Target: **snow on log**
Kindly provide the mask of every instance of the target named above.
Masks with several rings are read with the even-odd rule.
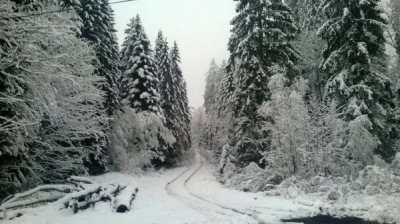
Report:
[[[66,184],[52,185],[42,185],[30,190],[10,196],[4,199],[0,205],[0,219],[6,219],[17,218],[23,215],[19,209],[29,207],[36,207],[55,202],[54,205],[60,209],[72,209],[74,213],[91,207],[100,202],[108,202],[114,211],[121,212],[126,212],[130,210],[132,202],[135,198],[138,191],[137,185],[133,183],[126,184],[115,183],[100,185],[87,178],[73,176],[66,181]],[[7,217],[7,211],[13,210],[13,216]]]
[[[135,198],[138,191],[138,190],[137,186],[130,184],[132,185],[128,185],[123,191],[122,189],[121,193],[115,198],[114,203],[114,209],[115,209],[117,213],[124,213],[128,211],[130,211],[132,203]]]
[[[65,196],[61,201],[63,205],[63,208],[68,208],[73,209],[74,213],[76,213],[80,210],[84,210],[94,205],[98,202],[103,201],[109,201],[111,202],[115,200],[115,196],[126,188],[126,186],[122,185],[111,184],[106,186],[101,186],[97,185],[87,189]]]
[[[54,202],[63,197],[63,195],[51,195],[49,196],[41,198],[31,199],[30,199],[18,201],[7,203],[3,205],[0,207],[0,211],[3,211],[13,209],[29,207],[35,207],[35,205],[38,205],[47,203]]]
[[[71,176],[72,177],[68,178],[68,182],[69,181],[77,183],[91,184],[95,184],[95,182],[90,179],[85,177]]]
[[[42,185],[30,190],[25,192],[16,194],[6,200],[1,204],[0,209],[1,210],[13,209],[23,207],[32,206],[43,203],[50,202],[54,202],[64,196],[62,195],[50,195],[45,197],[26,199],[29,197],[39,192],[59,192],[67,194],[78,190],[76,187],[69,185]]]

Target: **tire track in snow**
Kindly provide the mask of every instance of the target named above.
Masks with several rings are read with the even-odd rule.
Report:
[[[215,220],[215,216],[211,214],[203,208],[197,205],[193,204],[193,201],[189,198],[178,194],[171,189],[171,186],[176,182],[183,176],[191,170],[194,166],[190,167],[189,167],[183,171],[177,176],[166,184],[165,189],[168,195],[169,195],[176,200],[181,202],[195,211],[203,215],[206,219],[211,220]],[[227,214],[223,214],[221,215],[225,215]]]
[[[258,223],[256,224],[265,224],[265,222],[263,220],[259,219],[255,213],[251,213],[234,208],[224,205],[194,193],[191,191],[190,190],[187,185],[194,176],[200,171],[204,164],[203,165],[203,161],[201,161],[199,166],[184,182],[184,186],[187,192],[194,197],[203,201],[214,205],[226,210],[228,210],[238,214],[248,216],[253,219]]]
[[[256,221],[255,223],[261,224],[263,222],[258,222],[257,220],[245,213],[219,205],[213,202],[197,197],[190,192],[186,187],[187,182],[202,168],[203,164],[201,161],[199,168],[198,166],[187,178],[185,178],[181,184],[184,191],[181,193],[186,193],[187,195],[179,194],[172,188],[173,184],[180,184],[178,181],[186,174],[190,171],[194,169],[196,165],[190,167],[182,172],[176,177],[167,183],[165,187],[167,194],[179,201],[190,207],[190,208],[203,215],[210,221],[206,223],[241,223],[246,224],[253,223],[255,222],[237,222],[238,219],[232,218],[232,214],[236,214],[242,216],[248,216],[252,219]]]

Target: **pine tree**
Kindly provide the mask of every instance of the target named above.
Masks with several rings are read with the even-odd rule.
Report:
[[[167,40],[163,36],[162,32],[160,31],[157,38],[156,42],[155,53],[155,60],[157,67],[157,76],[160,82],[160,86],[159,86],[161,98],[162,103],[164,111],[166,113],[168,109],[164,107],[171,104],[176,98],[176,94],[172,89],[177,87],[173,86],[176,85],[175,81],[175,77],[172,77],[171,62],[169,52],[169,48]]]
[[[217,94],[217,88],[218,82],[216,82],[217,77],[219,72],[219,68],[216,63],[214,59],[213,59],[210,65],[209,71],[207,72],[206,83],[204,98],[204,107],[207,115],[210,115],[216,111],[212,108],[214,108],[217,100],[218,95]]]
[[[154,59],[153,52],[151,48],[150,42],[142,26],[141,21],[139,16],[137,16],[135,22],[130,24],[129,33],[126,38],[123,54],[121,59],[122,73],[122,98],[125,104],[136,110],[137,112],[144,111],[148,111],[156,113],[160,113],[160,98],[158,90],[159,81],[156,72],[156,65]]]
[[[137,17],[133,17],[135,18],[131,18],[129,24],[127,25],[128,27],[124,32],[126,35],[121,50],[119,54],[121,63],[120,64],[120,70],[122,71],[124,68],[124,62],[128,61],[130,56],[133,52],[133,44],[131,43],[135,43],[137,39],[137,33],[136,28],[142,28],[140,24],[140,26],[136,26],[136,23]],[[121,75],[119,80],[118,81],[119,85],[122,85],[122,80],[123,76]],[[120,95],[121,93],[123,98],[123,94],[127,94],[123,92],[122,86],[120,86]]]
[[[115,109],[118,108],[118,93],[117,82],[119,74],[118,66],[119,62],[118,49],[118,45],[115,34],[116,30],[114,28],[114,14],[108,0],[81,0],[78,12],[82,20],[83,25],[80,36],[90,41],[93,45],[96,51],[96,55],[98,60],[96,64],[96,69],[95,73],[106,78],[106,82],[99,84],[100,89],[107,93],[104,105],[109,115],[113,114]]]
[[[390,80],[386,76],[386,65],[384,28],[387,22],[382,16],[382,12],[378,5],[380,0],[366,0],[362,1],[356,0],[325,0],[322,5],[328,19],[319,31],[320,36],[327,42],[327,47],[324,52],[324,60],[321,66],[328,75],[325,91],[326,98],[336,100],[345,113],[345,119],[351,123],[351,137],[348,144],[349,150],[354,150],[354,145],[359,144],[361,138],[374,139],[378,144],[369,144],[370,141],[364,141],[365,145],[361,147],[368,155],[372,150],[386,159],[393,158],[395,151],[392,144],[399,134],[394,122],[392,112],[395,108]]]
[[[393,41],[396,49],[397,54],[400,55],[400,2],[396,0],[391,0],[390,3],[390,11],[391,9],[390,15],[390,19],[391,25],[393,29],[394,33]]]
[[[172,158],[176,157],[179,159],[183,152],[189,150],[191,146],[190,113],[187,95],[187,88],[180,66],[180,55],[178,46],[175,41],[174,44],[170,51],[169,56],[170,62],[171,64],[170,77],[166,76],[162,77],[162,84],[161,90],[164,92],[162,96],[163,100],[163,107],[167,122],[167,127],[170,128],[177,141],[174,145],[174,149],[171,154]],[[163,54],[167,53],[166,41],[164,41]]]
[[[202,148],[213,152],[216,156],[220,156],[224,145],[227,144],[227,140],[230,135],[231,127],[231,120],[228,102],[223,95],[227,86],[229,89],[229,84],[225,83],[224,79],[226,75],[225,68],[226,70],[226,63],[224,60],[219,68],[214,59],[210,65],[209,71],[206,78],[206,88],[204,96],[204,107],[207,115],[207,119],[204,123],[200,138],[201,138],[200,144]]]
[[[264,0],[254,1],[237,0],[238,2],[236,9],[238,14],[232,21],[233,28],[231,38],[229,42],[229,50],[231,54],[228,67],[234,78],[235,89],[232,99],[234,103],[233,111],[235,119],[235,131],[234,142],[237,154],[239,165],[244,166],[251,162],[259,162],[261,157],[261,153],[267,146],[259,144],[256,140],[261,138],[262,133],[258,132],[256,127],[260,125],[260,119],[257,113],[257,109],[264,101],[269,99],[270,95],[267,85],[269,78],[272,74],[271,68],[276,65],[281,66],[287,70],[287,75],[291,77],[296,75],[296,68],[294,64],[298,59],[298,55],[289,42],[294,39],[297,29],[292,18],[290,9],[284,4],[282,0],[276,0],[268,1]]]
[[[286,0],[287,4],[291,9],[293,13],[293,16],[300,30],[303,31],[307,32],[316,30],[321,24],[323,21],[323,16],[319,9],[320,3],[321,5],[321,0]]]
[[[165,56],[161,54],[162,49],[165,41],[164,36],[161,30],[158,33],[157,40],[156,38],[155,45],[155,59],[158,69],[160,66],[159,62],[160,63],[163,63],[161,62],[166,60],[159,57]],[[161,78],[159,75],[159,79],[161,83]],[[169,56],[167,53],[167,58],[169,58]],[[157,73],[160,74],[160,73],[161,72]],[[168,45],[167,46],[168,48]]]
[[[219,115],[220,116],[232,112],[233,105],[232,96],[233,94],[235,89],[233,72],[230,65],[225,63],[221,65],[221,69],[220,73],[222,74],[221,82],[219,86],[220,92],[217,98],[218,106],[217,110]]]

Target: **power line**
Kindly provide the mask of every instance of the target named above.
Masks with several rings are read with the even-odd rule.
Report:
[[[68,9],[64,9],[49,11],[47,11],[31,14],[17,16],[5,17],[0,17],[0,19],[15,19],[31,17],[39,16],[47,14],[57,13],[61,12],[65,12],[73,10],[77,10],[80,8],[66,8]],[[128,2],[137,1],[135,0],[120,0],[122,1],[110,2],[109,1],[109,5],[116,4],[124,3]]]

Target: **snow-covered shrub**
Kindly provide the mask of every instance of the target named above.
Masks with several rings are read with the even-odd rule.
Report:
[[[345,121],[340,118],[341,115],[335,102],[321,102],[314,97],[310,98],[307,102],[304,98],[307,90],[307,80],[298,79],[290,86],[288,86],[288,81],[282,74],[278,74],[271,77],[268,87],[272,90],[271,100],[267,102],[259,109],[259,113],[270,120],[264,124],[264,128],[270,132],[272,150],[264,152],[264,159],[269,169],[276,170],[280,172],[287,177],[295,174],[307,179],[320,175],[325,176],[337,176],[346,175],[349,167],[349,149],[345,150],[345,144],[348,137],[348,127]]]
[[[163,163],[168,155],[168,149],[175,141],[175,139],[169,130],[165,126],[160,116],[155,113],[145,111],[137,113],[132,108],[126,108],[123,113],[118,114],[114,122],[111,135],[111,155],[112,161],[116,169],[123,171],[133,171],[144,168]]]
[[[212,115],[206,115],[200,135],[199,147],[212,152],[216,155],[216,158],[219,158],[221,155],[223,146],[228,143],[228,137],[231,133],[230,132],[232,129],[232,119],[231,114],[226,114],[223,116],[219,116],[211,114]]]
[[[368,195],[375,195],[383,193],[388,194],[400,193],[400,176],[399,176],[385,168],[383,168],[376,166],[367,166],[361,171],[359,173],[358,177],[353,181],[349,183],[351,190]]]
[[[249,165],[243,168],[240,172],[235,174],[230,177],[232,178],[227,179],[226,184],[228,187],[232,187],[239,190],[246,191],[254,192],[265,191],[269,187],[268,178],[271,174],[266,172],[265,170],[260,168],[256,163],[250,163]],[[227,168],[225,169],[229,169],[229,163]]]
[[[341,176],[347,174],[348,170],[348,153],[345,149],[344,145],[348,135],[348,124],[340,118],[341,114],[337,107],[336,102],[322,102],[313,96],[312,98],[308,100],[308,109],[310,116],[307,132],[308,139],[305,157],[305,166],[303,176],[310,178],[317,176]]]
[[[400,153],[397,153],[393,161],[392,160],[391,168],[392,170],[400,175]]]
[[[236,170],[237,170],[234,164],[235,160],[235,158],[231,155],[232,151],[232,147],[230,145],[226,144],[222,147],[222,150],[220,158],[218,165],[217,171],[219,175],[220,179],[220,181],[224,183],[228,180],[235,175]]]
[[[299,173],[302,166],[304,166],[304,158],[308,137],[307,132],[310,118],[308,114],[307,108],[303,98],[306,89],[304,80],[299,80],[291,87],[287,87],[288,81],[283,74],[278,74],[271,77],[268,86],[272,93],[271,100],[266,102],[259,110],[260,115],[268,118],[264,125],[264,129],[266,129],[271,133],[270,137],[271,141],[271,150],[264,153],[264,159],[267,165],[271,169],[281,169],[286,177]]]

